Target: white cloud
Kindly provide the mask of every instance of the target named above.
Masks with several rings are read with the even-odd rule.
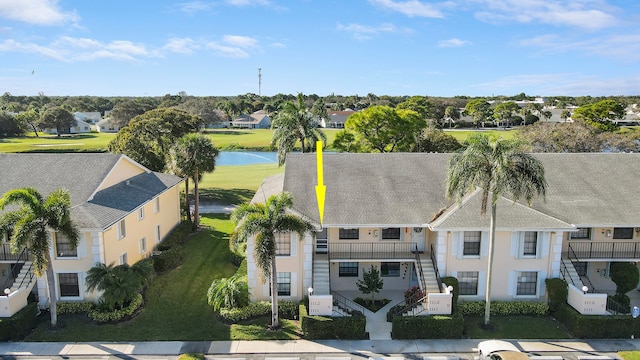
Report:
[[[238,6],[270,6],[271,2],[267,0],[226,0],[225,2],[229,4],[229,5]]]
[[[438,47],[444,48],[449,47],[461,47],[469,44],[469,41],[459,39],[455,38],[451,38],[453,39],[443,40],[439,42],[438,43]]]
[[[523,46],[540,48],[542,52],[549,53],[582,52],[586,54],[612,58],[621,62],[640,61],[640,33],[636,34],[625,34],[621,35],[615,34],[596,37],[589,37],[584,39],[569,37],[562,37],[552,34],[543,35],[519,41],[518,45]]]
[[[347,25],[338,24],[336,28],[340,31],[351,33],[356,39],[361,40],[367,40],[378,34],[383,33],[410,32],[412,30],[406,29],[398,29],[395,25],[388,23],[382,24],[378,26],[372,26],[352,23]]]
[[[272,43],[270,46],[274,48],[284,48],[288,47],[284,44],[279,42],[275,42],[277,43]]]
[[[163,47],[163,49],[171,52],[185,54],[191,54],[200,47],[195,41],[189,38],[170,38],[167,42]]]
[[[240,48],[231,46],[227,46],[219,44],[216,42],[211,42],[207,44],[207,48],[213,50],[218,56],[234,58],[248,58],[249,54],[245,51]]]
[[[193,15],[197,13],[204,12],[211,10],[215,5],[214,3],[201,1],[191,1],[193,2],[182,3],[178,4],[178,8],[182,11],[190,15]]]
[[[226,43],[237,47],[244,48],[257,48],[257,40],[253,38],[245,36],[233,35],[224,35],[222,40]]]
[[[12,20],[38,25],[58,25],[70,22],[74,23],[79,21],[80,18],[75,11],[64,11],[58,5],[58,0],[0,0],[0,17]]]
[[[616,10],[601,0],[468,0],[472,3],[479,5],[484,9],[475,13],[476,18],[489,22],[500,22],[539,23],[582,28],[588,30],[595,30],[612,26],[619,22],[613,14]]]
[[[444,17],[441,11],[434,5],[416,0],[401,1],[387,0],[369,0],[369,3],[387,9],[398,12],[410,17],[444,18]]]

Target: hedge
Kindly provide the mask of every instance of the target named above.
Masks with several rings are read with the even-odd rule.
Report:
[[[393,318],[392,325],[392,339],[428,339],[461,338],[463,333],[464,325],[464,319],[460,311],[456,311],[451,315],[412,316],[397,316]]]
[[[366,322],[366,318],[362,315],[342,317],[309,316],[305,305],[301,304],[299,308],[301,327],[305,338],[310,340],[319,339],[347,339],[351,340],[368,339],[368,336],[365,330]]]
[[[184,257],[184,251],[182,246],[175,246],[175,247],[162,251],[160,254],[152,256],[153,261],[154,269],[157,273],[161,273],[175,268],[181,264]]]
[[[583,315],[578,312],[568,304],[563,304],[553,315],[557,320],[561,322],[574,337],[579,338],[630,338],[631,335],[640,336],[640,318],[635,319],[629,315]]]
[[[237,323],[271,314],[271,302],[265,301],[251,303],[247,306],[240,308],[224,308],[220,309],[219,316],[223,322],[230,324],[233,323]],[[279,318],[290,319],[297,319],[299,315],[298,304],[292,301],[278,301],[278,310]]]
[[[143,304],[143,298],[141,294],[137,294],[127,307],[107,312],[102,312],[96,309],[89,311],[87,315],[93,320],[100,323],[106,323],[117,322],[122,320],[126,318],[132,317],[136,312]]]
[[[546,303],[527,301],[491,301],[490,308],[491,315],[500,316],[523,315],[543,316],[549,314],[549,307]],[[458,303],[458,307],[463,316],[483,316],[485,309],[485,301],[470,301]]]
[[[37,302],[31,302],[24,308],[9,318],[0,318],[0,341],[16,340],[32,328],[38,314]]]
[[[84,301],[77,301],[73,302],[69,301],[65,301],[63,302],[57,302],[56,306],[56,310],[58,315],[71,314],[87,314],[97,306],[94,302]]]

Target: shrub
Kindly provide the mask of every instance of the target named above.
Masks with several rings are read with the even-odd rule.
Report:
[[[200,353],[187,353],[179,355],[178,360],[204,360],[205,358],[204,354]]]
[[[626,315],[581,315],[573,308],[567,304],[563,304],[554,314],[555,318],[563,324],[572,334],[575,338],[628,338],[632,335],[638,336],[640,333],[640,318],[636,318]]]
[[[105,312],[100,311],[96,309],[89,312],[88,315],[91,319],[99,323],[108,323],[117,322],[122,320],[131,318],[142,305],[143,303],[143,299],[141,294],[137,294],[134,298],[129,304],[129,305],[121,309]]]
[[[183,221],[178,225],[163,239],[161,243],[156,246],[156,250],[161,251],[165,251],[181,245],[185,243],[191,231],[191,227],[192,225],[190,221]]]
[[[220,318],[226,323],[236,323],[247,320],[263,316],[271,313],[271,303],[266,301],[262,301],[258,302],[254,302],[244,307],[240,308],[221,308],[219,314]]]
[[[161,273],[172,269],[180,265],[182,262],[184,256],[184,252],[182,246],[177,246],[164,251],[163,250],[160,254],[152,256],[154,268],[157,273]]]
[[[405,303],[408,306],[412,304],[416,301],[420,299],[425,296],[425,293],[417,286],[412,286],[412,287],[405,291],[404,295]]]
[[[640,275],[638,269],[634,263],[626,262],[613,262],[610,267],[610,273],[611,279],[616,285],[616,297],[619,299],[628,306],[627,298],[625,300],[625,294],[636,287],[640,279]]]
[[[490,307],[491,315],[500,316],[523,315],[543,316],[548,314],[549,310],[549,306],[545,303],[526,301],[492,301]],[[470,301],[468,302],[462,302],[458,304],[462,315],[467,316],[484,316],[485,301]]]
[[[30,303],[24,308],[9,318],[4,318],[0,319],[0,341],[14,340],[20,337],[31,329],[35,323],[38,312],[37,303],[35,302]]]
[[[292,301],[278,301],[278,312],[280,318],[289,319],[299,319],[299,303]]]
[[[451,315],[415,316],[398,316],[393,318],[392,323],[392,339],[426,339],[449,338],[461,338],[464,327],[464,319],[460,311],[456,311]]]
[[[230,262],[234,265],[238,267],[241,265],[245,258],[245,257],[243,254],[237,253],[234,251],[232,251],[230,257]]]
[[[443,277],[441,280],[442,283],[453,287],[453,291],[452,304],[454,308],[457,305],[458,301],[458,297],[460,292],[459,289],[459,282],[457,278],[449,276],[450,277]]]
[[[208,304],[212,306],[214,311],[218,311],[222,308],[237,308],[245,306],[249,304],[247,279],[245,277],[236,273],[236,274],[229,278],[214,279],[207,293],[207,298]]]
[[[96,304],[92,302],[86,301],[78,301],[74,302],[68,301],[58,302],[56,309],[58,315],[71,314],[87,314],[95,308]]]
[[[568,294],[568,286],[566,281],[562,279],[558,278],[547,278],[545,281],[546,286],[549,300],[549,309],[552,313],[558,310],[561,306],[567,302]]]
[[[366,324],[366,319],[362,314],[343,317],[309,316],[305,304],[300,304],[299,309],[301,326],[305,339],[351,339],[355,340],[368,338],[365,328]]]

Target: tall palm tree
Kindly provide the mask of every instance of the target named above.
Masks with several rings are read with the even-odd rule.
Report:
[[[196,133],[183,135],[170,150],[170,161],[169,168],[174,170],[174,172],[193,179],[194,183],[194,196],[195,200],[194,213],[193,230],[196,230],[199,224],[199,189],[198,184],[201,180],[205,172],[210,172],[215,169],[216,159],[219,153],[219,151],[208,136]]]
[[[57,321],[56,305],[57,301],[57,293],[55,285],[53,268],[51,264],[49,232],[52,230],[60,233],[66,237],[73,248],[76,248],[79,240],[79,232],[70,217],[70,197],[67,191],[61,189],[54,191],[45,198],[35,189],[27,187],[8,191],[0,199],[0,210],[11,204],[19,205],[19,209],[6,212],[0,215],[0,237],[7,233],[11,233],[10,243],[12,252],[17,253],[27,248],[31,255],[35,274],[41,276],[46,273],[50,304],[51,325],[56,327]]]
[[[542,163],[532,155],[524,152],[524,144],[518,140],[497,139],[481,134],[474,134],[468,140],[468,146],[463,151],[452,156],[449,162],[447,171],[446,190],[449,199],[454,198],[459,202],[469,193],[477,188],[481,188],[481,215],[485,215],[489,201],[491,206],[489,241],[489,257],[487,263],[487,269],[485,299],[486,300],[484,321],[485,325],[489,325],[490,315],[491,284],[495,239],[496,217],[496,207],[498,199],[504,194],[510,194],[512,199],[517,202],[523,196],[529,206],[535,196],[546,195],[546,182]]]
[[[277,155],[279,165],[283,165],[285,161],[287,153],[292,151],[298,141],[302,142],[301,143],[302,152],[313,151],[317,141],[322,140],[326,145],[326,136],[318,127],[319,119],[306,109],[303,93],[299,93],[296,102],[287,102],[274,119],[271,125],[273,132],[271,144],[277,146]]]
[[[266,204],[258,203],[241,205],[234,210],[231,217],[238,225],[232,236],[233,244],[237,246],[241,243],[246,242],[248,238],[254,237],[254,256],[257,266],[261,272],[263,281],[269,278],[270,283],[272,308],[272,328],[279,328],[277,296],[278,297],[276,263],[276,234],[295,232],[303,239],[305,232],[311,231],[315,228],[310,222],[288,211],[293,206],[293,197],[288,193],[282,193],[268,198]]]

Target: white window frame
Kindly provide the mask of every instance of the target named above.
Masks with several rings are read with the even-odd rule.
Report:
[[[161,239],[161,231],[160,224],[157,224],[155,228],[155,232],[154,236],[155,236],[156,243],[160,243]]]
[[[119,265],[128,264],[128,256],[126,252],[122,254],[118,257]]]
[[[145,254],[147,250],[146,237],[142,237],[139,242],[139,246],[140,254]]]
[[[60,260],[78,259],[80,256],[80,248],[82,240],[82,238],[80,238],[77,246],[75,249],[75,255],[69,256],[61,256],[59,255],[58,246],[58,236],[60,236],[64,237],[64,235],[59,232],[53,232],[54,242],[53,240],[54,246],[54,251],[55,259]]]
[[[540,287],[541,273],[538,271],[533,270],[515,271],[515,281],[514,296],[517,298],[535,298],[539,297]],[[522,273],[536,273],[535,294],[518,294],[518,283]]]
[[[153,211],[154,209],[154,213],[159,213],[160,211],[160,196],[156,197],[153,204],[154,204]]]
[[[140,207],[138,210],[137,215],[137,219],[140,221],[144,219],[144,207]]]
[[[517,259],[539,259],[549,255],[550,239],[550,232],[546,231],[535,231],[537,234],[536,255],[524,255],[524,244],[525,234],[529,231],[512,231],[511,250],[511,255]]]
[[[83,279],[81,273],[73,272],[63,272],[59,273],[55,273],[55,277],[54,275],[56,290],[57,288],[56,295],[59,300],[82,300],[84,291],[83,286]],[[60,289],[60,281],[59,274],[76,274],[78,281],[78,296],[62,296]]]
[[[122,239],[126,237],[126,226],[125,219],[122,219],[116,224],[117,236],[118,239]]]

